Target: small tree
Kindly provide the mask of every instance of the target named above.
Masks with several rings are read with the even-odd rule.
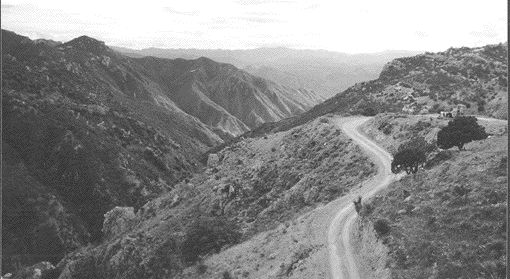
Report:
[[[419,150],[425,153],[426,154],[430,153],[436,150],[437,148],[435,144],[433,143],[428,143],[425,139],[424,137],[420,136],[412,139],[400,145],[397,152],[400,152],[407,149],[414,149]]]
[[[437,139],[437,144],[439,148],[444,149],[448,149],[457,146],[462,151],[465,144],[475,140],[481,140],[487,138],[488,134],[485,132],[485,128],[477,123],[477,119],[472,116],[467,117],[458,117],[449,122],[447,126],[443,128],[438,132]]]
[[[390,232],[391,228],[387,220],[383,219],[378,219],[378,220],[374,222],[373,226],[376,232],[379,237],[386,235]]]
[[[405,170],[407,174],[416,173],[419,167],[424,164],[426,160],[426,156],[424,151],[417,149],[405,149],[396,153],[393,160],[391,164],[391,171],[396,174],[402,172],[400,171]]]

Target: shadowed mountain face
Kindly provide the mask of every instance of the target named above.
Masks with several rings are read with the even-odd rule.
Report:
[[[186,60],[180,59],[172,60],[160,59],[152,57],[134,59],[153,80],[163,88],[169,98],[187,113],[196,117],[204,123],[231,135],[238,135],[256,127],[262,123],[275,121],[298,114],[302,113],[320,101],[313,93],[303,90],[294,90],[251,75],[228,64],[217,63],[207,58],[202,57],[195,60]]]
[[[3,214],[14,220],[22,214],[26,223],[12,222],[2,232],[4,253],[2,259],[3,270],[7,272],[19,266],[42,260],[38,255],[53,254],[51,260],[57,260],[66,252],[101,237],[103,214],[118,204],[138,207],[171,188],[178,182],[188,177],[199,168],[197,156],[227,138],[240,134],[266,121],[275,121],[304,111],[316,103],[313,96],[304,91],[296,91],[253,76],[230,65],[217,63],[205,58],[190,61],[149,58],[134,59],[117,53],[95,39],[83,36],[62,44],[40,40],[36,42],[12,32],[2,30],[2,90],[3,144],[9,147],[2,150],[5,159],[3,165],[5,197],[11,201],[2,205]],[[37,239],[43,233],[47,238]]]
[[[376,79],[384,64],[396,58],[422,53],[418,51],[387,51],[378,53],[358,54],[350,54],[321,50],[299,50],[280,47],[281,48],[261,48],[244,50],[198,49],[168,49],[150,48],[139,50],[120,48],[114,48],[119,51],[133,57],[151,56],[174,59],[176,58],[195,59],[203,56],[208,57],[216,61],[232,64],[250,73],[292,88],[305,88],[312,91],[324,100],[331,97],[337,92],[345,89],[358,82]]]

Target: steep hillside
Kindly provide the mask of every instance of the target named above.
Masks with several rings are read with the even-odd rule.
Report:
[[[312,120],[329,113],[354,114],[372,115],[379,112],[401,112],[404,107],[409,108],[409,113],[433,113],[443,110],[449,110],[456,104],[464,104],[468,107],[466,114],[485,115],[503,119],[507,118],[508,63],[506,59],[508,48],[507,43],[476,48],[452,48],[445,52],[430,53],[409,57],[396,59],[385,66],[378,79],[357,84],[316,106],[303,114],[274,123],[267,123],[250,132],[245,136],[258,136],[269,132],[284,131]]]
[[[5,161],[5,180],[11,182],[9,196],[20,203],[6,203],[3,211],[18,215],[21,206],[30,219],[30,225],[17,223],[2,232],[4,245],[12,245],[22,236],[29,240],[26,244],[3,254],[2,263],[5,271],[31,263],[47,250],[36,238],[37,230],[43,226],[55,244],[53,260],[82,244],[100,239],[103,214],[118,204],[138,208],[149,200],[167,191],[200,168],[197,156],[228,138],[246,131],[265,121],[273,121],[304,111],[313,104],[312,96],[303,91],[294,91],[265,80],[254,77],[230,65],[220,64],[204,58],[191,61],[150,58],[133,59],[112,51],[103,42],[84,36],[62,44],[42,40],[34,41],[2,29],[2,91],[3,143],[11,148],[2,151],[14,153],[24,168],[9,171],[15,161]],[[45,217],[31,214],[41,209],[42,205],[57,210]],[[30,187],[21,187],[25,172]],[[39,194],[42,200],[34,202],[28,200]]]
[[[415,176],[407,176],[390,186],[364,205],[357,235],[363,239],[363,233],[368,228],[373,229],[376,222],[386,224],[389,230],[376,229],[378,240],[387,247],[388,259],[382,265],[389,268],[390,278],[506,278],[506,267],[507,191],[508,176],[507,169],[508,135],[506,123],[479,121],[493,135],[488,139],[467,144],[465,151],[451,150],[438,152]],[[387,138],[394,138],[394,145],[405,138],[402,131],[414,127],[422,126],[416,131],[421,135],[434,135],[437,127],[443,124],[425,118],[384,116],[367,124],[365,129],[381,142],[388,142]],[[378,129],[381,123],[391,123],[392,128],[386,133]]]
[[[291,49],[282,47],[239,50],[205,49],[166,49],[152,48],[137,50],[113,47],[119,51],[133,57],[152,56],[173,59],[177,58],[194,59],[204,56],[220,62],[232,64],[253,74],[286,86],[297,89],[305,89],[313,91],[318,96],[324,99],[330,98],[337,92],[345,89],[358,82],[375,79],[385,64],[393,59],[416,54],[422,52],[412,51],[387,51],[378,53],[356,54],[350,54],[321,50],[311,50]]]
[[[166,60],[150,57],[133,59],[144,67],[145,71],[166,91],[168,96],[181,108],[189,114],[196,117],[209,126],[220,129],[232,136],[239,135],[266,122],[271,122],[302,113],[320,101],[313,93],[305,90],[294,90],[251,75],[228,64],[217,63],[207,58],[202,57],[195,60]]]
[[[262,77],[293,88],[306,88],[311,90],[325,100],[334,96],[337,92],[342,91],[359,82],[371,80],[376,78],[386,62],[390,61],[395,57],[388,57],[387,60],[379,62],[371,62],[369,57],[364,57],[361,54],[359,60],[345,61],[334,61],[334,59],[321,59],[313,60],[312,58],[304,60],[284,61],[285,65],[275,62],[259,65],[251,65],[243,68],[254,75]]]
[[[143,95],[136,99],[128,90],[121,90],[122,83],[115,83],[106,65],[110,60],[111,70],[121,75],[125,65],[112,67],[115,60],[120,64],[123,59],[92,39],[81,38],[66,44],[60,50],[44,44],[35,44],[27,38],[3,31],[2,91],[3,143],[11,147],[2,150],[3,156],[15,156],[19,163],[11,160],[3,164],[4,186],[11,201],[3,204],[3,212],[9,215],[23,214],[27,223],[13,222],[2,231],[4,252],[2,259],[3,270],[8,271],[48,256],[52,262],[79,245],[100,239],[103,214],[116,205],[129,205],[138,207],[186,177],[198,167],[194,157],[208,147],[221,142],[220,138],[199,121],[178,109],[170,110],[143,102]],[[18,243],[20,236],[25,239],[23,246]],[[14,164],[25,167],[14,168]]]
[[[178,184],[174,190],[148,203],[131,218],[118,217],[111,222],[121,224],[126,221],[125,229],[104,240],[100,245],[79,251],[63,260],[59,265],[63,272],[62,278],[70,278],[87,272],[95,278],[111,278],[119,276],[123,278],[181,278],[185,275],[190,278],[220,276],[228,262],[237,265],[250,264],[245,268],[254,271],[257,263],[264,263],[267,269],[273,263],[257,253],[235,248],[237,252],[225,252],[220,258],[213,259],[207,264],[214,269],[198,275],[194,270],[201,266],[193,254],[205,259],[233,244],[266,235],[265,231],[272,230],[285,239],[291,236],[281,233],[281,223],[289,223],[322,203],[326,203],[344,194],[358,185],[358,181],[374,174],[374,166],[346,136],[327,117],[286,132],[269,135],[265,138],[249,139],[229,147],[210,157],[207,173],[196,175],[188,181]],[[291,253],[301,245],[288,239],[293,244],[281,253]],[[258,243],[266,246],[266,257],[270,256],[271,246],[267,242]],[[253,272],[251,278],[260,278]],[[197,224],[206,226],[202,230]],[[229,272],[234,266],[227,266]]]
[[[30,172],[20,156],[9,144],[3,141],[2,148],[2,270],[6,273],[27,263],[46,261],[58,262],[66,253],[75,249],[86,243],[90,238],[90,234],[82,221],[72,212],[65,207],[55,191],[39,182]]]

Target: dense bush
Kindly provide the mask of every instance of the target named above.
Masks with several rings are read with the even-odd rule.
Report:
[[[387,221],[383,219],[378,219],[373,225],[374,229],[379,237],[383,236],[389,233],[391,229],[391,228]]]
[[[385,135],[389,135],[391,133],[393,126],[393,124],[389,122],[383,122],[378,128],[378,130],[382,131]]]
[[[231,279],[233,278],[229,271],[224,271],[222,274],[222,278],[225,279]]]
[[[380,105],[376,102],[372,100],[361,99],[361,100],[356,103],[350,111],[354,114],[360,114],[366,116],[375,116],[379,111]]]
[[[361,114],[364,116],[375,116],[378,112],[376,108],[374,107],[366,107],[361,110]]]
[[[403,151],[407,149],[415,149],[420,151],[426,154],[430,153],[436,150],[437,148],[435,144],[427,142],[424,137],[419,136],[421,137],[416,137],[404,143],[399,146],[398,151],[399,152]]]
[[[426,156],[424,151],[414,148],[409,149],[405,149],[397,152],[394,157],[391,164],[391,171],[396,174],[404,170],[407,174],[416,173],[419,167],[424,164],[426,160]]]
[[[437,137],[437,143],[439,148],[444,149],[448,149],[457,146],[461,151],[465,144],[475,140],[481,140],[487,138],[488,134],[485,132],[485,128],[477,123],[477,118],[470,116],[468,117],[458,117],[449,122],[448,125],[439,131]]]
[[[486,102],[483,100],[481,100],[477,102],[477,108],[478,112],[484,112],[485,110],[485,106]]]
[[[191,264],[194,263],[202,256],[212,252],[218,253],[222,247],[229,244],[235,244],[240,240],[241,234],[236,224],[221,217],[201,217],[190,224],[185,233],[185,238],[182,244],[181,250],[184,262]]]
[[[440,105],[442,104],[436,103],[435,103],[429,111],[431,113],[439,113],[439,112],[444,110],[444,108]],[[434,96],[435,98],[435,95]]]

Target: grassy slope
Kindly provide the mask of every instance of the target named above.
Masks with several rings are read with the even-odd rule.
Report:
[[[415,177],[407,176],[400,181],[396,182],[369,202],[376,209],[364,218],[363,223],[370,223],[380,219],[386,219],[392,229],[382,240],[390,249],[390,259],[387,264],[391,271],[392,278],[505,278],[506,217],[507,153],[507,133],[482,141],[474,142],[467,145],[467,151],[452,151],[452,158],[420,172]],[[417,117],[395,119],[390,116],[383,116],[374,120],[367,131],[379,141],[393,144],[405,136],[399,136],[399,126],[404,123],[408,124],[418,121]],[[382,132],[377,133],[376,124],[389,119],[395,124],[394,132],[385,137]],[[430,133],[438,123],[434,119],[432,123],[423,133]],[[501,126],[491,125],[487,131],[505,130]],[[406,198],[407,192],[411,195]]]

